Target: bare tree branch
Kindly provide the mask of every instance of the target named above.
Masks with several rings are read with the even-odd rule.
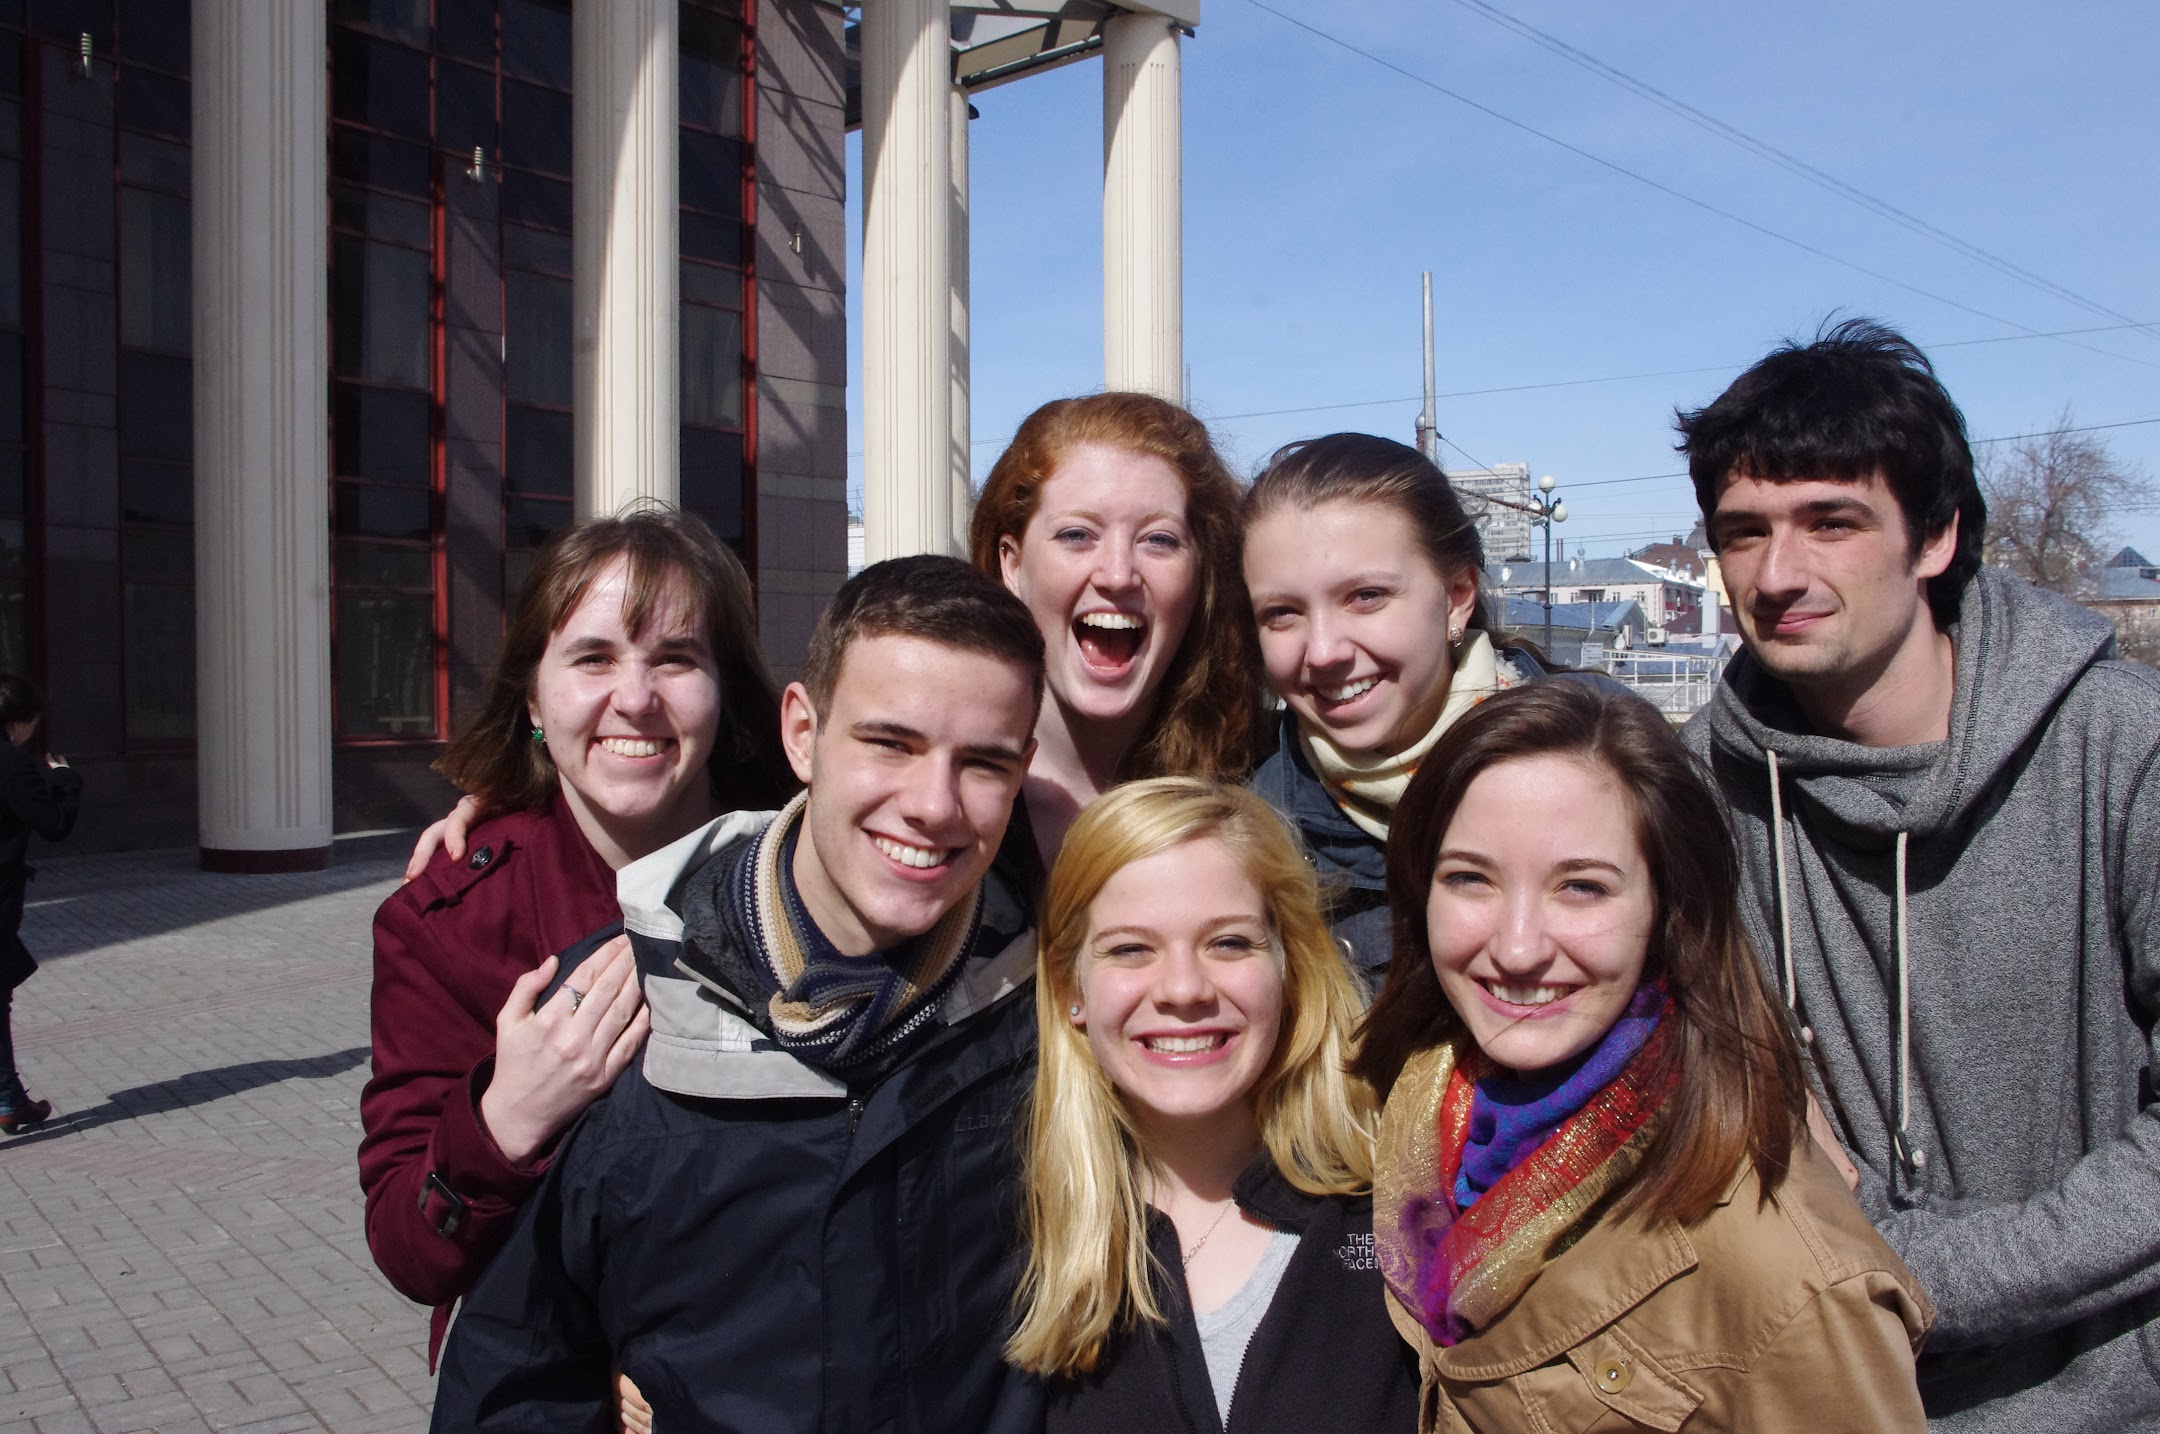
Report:
[[[2037,586],[2075,597],[2087,597],[2097,588],[2099,567],[2106,559],[2116,511],[2155,498],[2152,480],[2139,470],[2116,460],[2103,443],[2090,435],[2071,432],[2073,417],[2066,408],[2050,434],[1994,449],[1979,464],[1979,477],[1989,509],[1985,560],[2009,570]]]

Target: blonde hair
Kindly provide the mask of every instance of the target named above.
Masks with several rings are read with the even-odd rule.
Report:
[[[1053,1378],[1093,1369],[1116,1327],[1130,1321],[1166,1322],[1154,1292],[1143,1178],[1149,1158],[1127,1109],[1066,1012],[1078,992],[1077,970],[1095,899],[1112,876],[1131,863],[1193,841],[1212,840],[1226,848],[1261,893],[1283,964],[1283,1020],[1275,1049],[1254,1090],[1263,1142],[1279,1171],[1296,1187],[1314,1195],[1353,1195],[1370,1187],[1373,1096],[1347,1069],[1351,1034],[1364,1000],[1322,918],[1315,880],[1291,833],[1261,798],[1238,786],[1203,778],[1173,777],[1134,782],[1114,788],[1083,811],[1066,836],[1044,897],[1036,994],[1039,1057],[1025,1153],[1028,1263],[1017,1297],[1021,1318],[1005,1354],[1016,1367]]]

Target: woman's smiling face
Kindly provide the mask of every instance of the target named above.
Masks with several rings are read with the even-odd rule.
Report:
[[[1000,540],[1002,580],[1028,607],[1045,639],[1048,693],[1069,713],[1083,720],[1113,722],[1149,711],[1185,635],[1197,600],[1200,565],[1186,517],[1186,488],[1175,468],[1154,455],[1089,444],[1074,447],[1042,486],[1034,513],[1021,535]]]
[[[1625,793],[1610,771],[1572,756],[1544,755],[1498,762],[1471,781],[1443,836],[1425,911],[1431,958],[1445,995],[1484,1054],[1503,1066],[1523,1073],[1545,1069],[1589,1051],[1617,1021],[1641,982],[1658,907],[1654,884]]]

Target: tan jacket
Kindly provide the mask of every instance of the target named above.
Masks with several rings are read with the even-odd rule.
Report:
[[[1448,1349],[1436,1347],[1415,1315],[1389,1292],[1390,1316],[1419,1356],[1423,1386],[1421,1430],[1569,1434],[1642,1429],[1778,1434],[1784,1431],[1925,1431],[1926,1423],[1914,1376],[1914,1355],[1935,1314],[1926,1294],[1863,1216],[1828,1159],[1802,1136],[1787,1181],[1765,1206],[1752,1165],[1742,1168],[1711,1215],[1692,1227],[1595,1218],[1573,1244],[1549,1260],[1514,1305],[1486,1328]],[[1448,1061],[1442,1052],[1425,1052],[1408,1064],[1382,1115],[1375,1221],[1398,1218],[1405,1193],[1431,1189],[1430,1136]]]

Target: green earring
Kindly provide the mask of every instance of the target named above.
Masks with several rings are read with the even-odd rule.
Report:
[[[534,723],[529,731],[532,742],[544,744],[545,740],[544,732],[540,724]]]

